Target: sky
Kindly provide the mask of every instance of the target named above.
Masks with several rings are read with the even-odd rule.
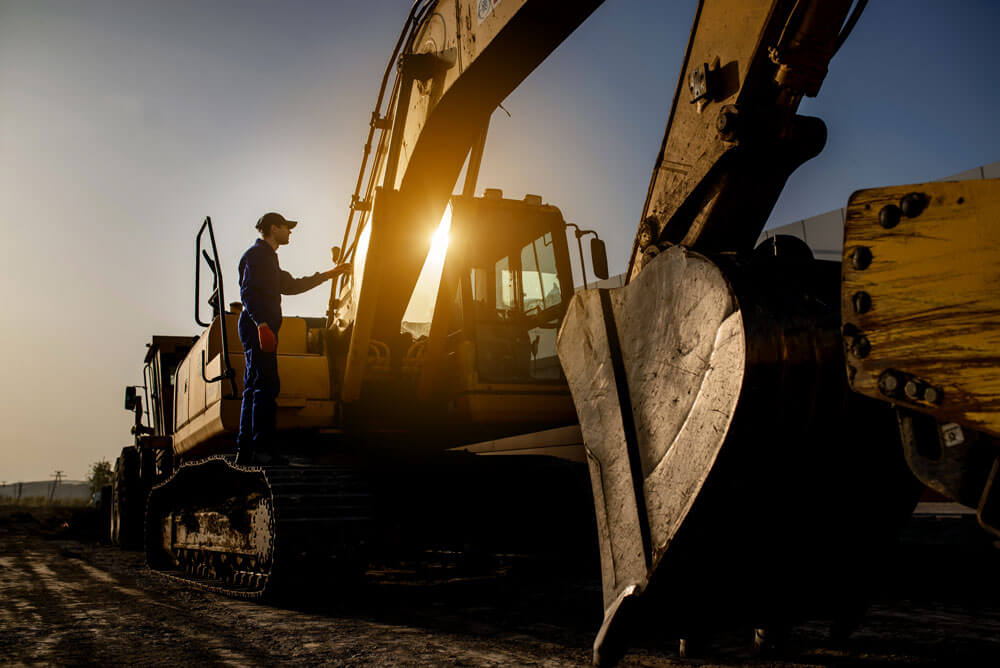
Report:
[[[122,409],[124,385],[140,384],[143,353],[152,334],[197,334],[193,317],[194,237],[203,218],[212,216],[222,259],[227,301],[238,298],[236,262],[254,238],[253,222],[271,209],[301,222],[280,254],[282,267],[299,276],[330,268],[329,248],[340,242],[377,86],[411,0],[245,2],[0,0],[0,225],[3,255],[0,363],[0,481],[47,479],[58,468],[70,479],[82,479],[93,462],[113,458],[130,442],[131,415]],[[1000,3],[990,1],[877,0],[870,5],[832,66],[818,98],[805,100],[799,112],[824,118],[830,135],[824,152],[793,174],[768,224],[770,228],[841,207],[858,188],[927,181],[1000,160],[1000,129],[994,119],[1000,104],[1000,65],[993,39],[1000,24]],[[534,192],[561,209],[567,221],[598,230],[607,243],[612,274],[623,272],[662,136],[694,13],[695,1],[609,0],[504,102],[491,127],[478,188],[500,187],[509,198]],[[329,294],[326,287],[283,301],[286,314],[323,316]]]

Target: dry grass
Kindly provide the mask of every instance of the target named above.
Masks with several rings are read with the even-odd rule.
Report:
[[[0,509],[18,508],[19,509],[46,508],[54,507],[77,508],[81,508],[90,506],[89,500],[83,499],[54,499],[50,501],[46,497],[38,496],[36,497],[24,497],[20,499],[15,499],[11,497],[0,497]]]

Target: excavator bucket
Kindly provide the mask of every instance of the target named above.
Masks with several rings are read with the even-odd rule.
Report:
[[[605,615],[594,649],[595,663],[614,660],[638,625],[654,624],[658,632],[674,631],[677,637],[702,636],[721,626],[744,624],[749,628],[780,628],[808,614],[848,623],[863,607],[867,583],[916,501],[916,488],[901,456],[891,409],[847,392],[839,330],[839,263],[814,261],[806,248],[710,258],[678,246],[659,254],[623,289],[581,291],[574,297],[559,334],[558,351],[578,411],[589,464],[599,536]]]

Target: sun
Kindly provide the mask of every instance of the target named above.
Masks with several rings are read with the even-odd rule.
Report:
[[[438,226],[431,236],[431,244],[422,269],[412,294],[403,318],[405,322],[431,323],[433,309],[441,279],[445,259],[450,239],[449,233],[452,220],[452,207],[450,202],[444,212]]]

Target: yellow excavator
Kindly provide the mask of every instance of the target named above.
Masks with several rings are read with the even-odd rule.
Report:
[[[881,559],[916,503],[920,480],[957,501],[978,507],[981,524],[995,532],[1000,522],[996,492],[1000,329],[995,277],[997,182],[928,184],[855,192],[848,207],[843,263],[816,260],[802,242],[782,236],[754,245],[790,173],[823,149],[824,122],[795,114],[801,98],[818,94],[829,64],[865,8],[864,0],[704,0],[700,1],[622,288],[576,290],[570,256],[574,237],[586,288],[582,230],[534,195],[514,202],[493,189],[475,197],[490,116],[507,95],[602,3],[598,0],[416,0],[407,17],[379,89],[344,237],[332,256],[353,266],[332,288],[327,318],[285,318],[280,345],[279,437],[289,466],[241,467],[233,463],[243,359],[235,337],[236,307],[227,311],[211,221],[198,234],[198,267],[206,262],[215,280],[209,298],[212,314],[199,337],[153,337],[147,356],[148,423],[136,387],[126,391],[126,406],[136,412],[135,440],[116,465],[114,531],[120,543],[144,543],[149,565],[167,575],[235,596],[258,598],[302,577],[332,579],[357,568],[393,534],[466,532],[483,521],[470,498],[500,500],[501,512],[579,516],[580,471],[588,471],[599,548],[606,613],[594,647],[595,663],[614,661],[644,623],[689,640],[725,623],[755,628],[755,643],[803,618],[827,618],[846,631],[861,612]],[[591,238],[592,275],[608,278],[603,242]],[[532,454],[528,457],[481,457],[469,452]],[[551,492],[524,502],[524,488]],[[462,193],[452,194],[464,167]]]

